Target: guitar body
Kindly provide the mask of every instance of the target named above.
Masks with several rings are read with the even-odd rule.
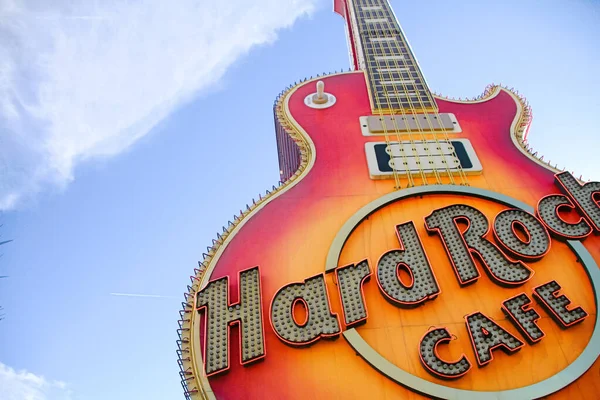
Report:
[[[364,72],[358,71],[322,77],[326,90],[338,99],[330,109],[307,108],[303,99],[315,91],[316,80],[304,82],[288,90],[278,101],[280,124],[285,125],[302,153],[299,172],[236,219],[210,251],[194,280],[183,311],[184,375],[191,398],[248,399],[363,399],[368,398],[411,399],[432,398],[427,392],[398,383],[371,366],[342,336],[346,329],[335,273],[325,273],[327,255],[341,227],[364,206],[394,191],[394,179],[375,180],[370,177],[365,156],[365,142],[384,140],[382,136],[362,136],[359,121],[360,116],[373,115]],[[589,276],[565,241],[552,237],[550,252],[537,262],[523,261],[534,273],[526,283],[504,287],[485,274],[485,267],[477,260],[480,277],[471,285],[460,285],[440,236],[427,229],[424,219],[435,210],[454,204],[467,204],[483,212],[491,224],[498,212],[509,207],[485,198],[466,195],[434,193],[397,200],[374,211],[357,225],[343,245],[338,263],[339,267],[368,260],[373,276],[362,284],[368,319],[354,329],[378,353],[396,367],[423,380],[447,387],[477,392],[503,391],[532,385],[557,375],[582,354],[594,332],[597,311],[595,296]],[[523,125],[524,103],[512,92],[495,86],[479,101],[465,102],[436,99],[440,113],[454,113],[463,131],[449,136],[469,139],[483,167],[480,174],[467,176],[469,188],[483,189],[510,197],[535,208],[540,198],[561,191],[555,182],[555,172],[519,148],[518,132],[527,132]],[[229,304],[238,302],[238,273],[256,266],[260,267],[265,353],[259,362],[241,366],[238,328],[229,329],[229,371],[207,377],[203,369],[205,314],[194,311],[194,293],[216,279],[229,276]],[[299,282],[324,273],[331,311],[338,315],[341,333],[301,347],[287,344],[274,333],[270,317],[271,301],[281,287]],[[387,301],[375,278],[379,258],[386,252],[401,247],[394,227],[412,220],[441,290],[436,298],[412,308],[402,308]],[[523,292],[531,297],[533,288],[555,279],[574,306],[581,306],[589,315],[583,322],[563,330],[535,301],[534,306],[541,316],[537,323],[546,336],[530,345],[501,310],[502,301]],[[464,316],[480,311],[526,344],[519,351],[509,354],[494,349],[494,359],[484,367],[478,367]],[[438,349],[441,359],[456,360],[465,354],[473,366],[461,379],[445,380],[429,373],[419,361],[419,341],[431,327],[446,327],[456,339]],[[597,360],[576,382],[552,393],[552,399],[594,399],[600,392],[600,364]],[[600,263],[600,236],[591,233],[582,243],[595,261]],[[580,215],[575,211],[563,213],[564,220],[579,221]],[[444,177],[443,184],[462,184],[460,177]],[[425,186],[421,178],[415,178],[416,186]],[[492,231],[485,236],[494,242]]]

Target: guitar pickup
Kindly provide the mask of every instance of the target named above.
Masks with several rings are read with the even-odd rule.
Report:
[[[446,133],[458,133],[462,132],[460,125],[454,114],[450,113],[440,113],[438,114],[415,114],[376,116],[361,116],[359,119],[363,136],[373,136],[384,135],[388,133],[414,134],[443,132]]]
[[[371,179],[388,179],[395,173],[401,175],[425,173],[430,174],[438,173],[444,175],[452,173],[457,173],[461,170],[468,174],[477,174],[482,172],[482,166],[469,140],[465,139],[454,139],[449,141],[439,140],[390,142],[389,146],[384,142],[369,142],[365,143],[366,158]]]

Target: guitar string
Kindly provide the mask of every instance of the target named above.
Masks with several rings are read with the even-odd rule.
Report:
[[[398,127],[398,121],[394,116],[394,111],[399,111],[403,117],[404,125],[409,134],[409,150],[414,154],[412,158],[416,160],[418,155],[416,152],[416,145],[412,139],[412,128],[408,122],[409,118],[401,106],[402,98],[403,93],[399,93],[397,85],[392,85],[390,94],[390,88],[386,85],[381,85],[387,105],[387,109],[381,107],[381,94],[378,90],[373,76],[372,86],[374,87],[376,107],[379,107],[381,113],[393,114],[388,118],[393,125],[399,153],[402,158],[402,162],[406,171],[408,181],[407,186],[412,187],[416,186],[415,179],[415,175],[419,176],[422,182],[427,183],[427,177],[424,173],[419,164],[415,164],[419,172],[415,173],[411,165],[409,157],[404,149],[404,145],[400,135],[400,130]],[[376,39],[382,39],[383,30],[376,24],[370,32],[374,33]],[[400,67],[396,61],[385,58],[387,69],[399,69]],[[382,41],[377,41],[382,56],[386,56],[385,48]],[[390,155],[393,159],[395,165],[398,157],[394,157],[393,150],[390,146]],[[391,94],[395,95],[397,105],[395,108],[391,98]],[[383,15],[379,15],[375,13],[374,17],[386,17]],[[380,4],[371,2],[371,5],[377,5],[381,8]],[[376,50],[376,45],[372,44],[372,49]],[[383,116],[383,123],[386,124],[386,118]],[[384,73],[379,70],[379,77]],[[375,60],[375,51],[373,51],[373,57]]]
[[[407,131],[411,148],[414,154],[414,162],[420,173],[422,178],[422,185],[428,185],[427,173],[422,166],[421,161],[427,160],[431,166],[431,171],[435,178],[437,184],[441,183],[441,177],[435,165],[434,159],[422,127],[414,103],[411,99],[410,90],[404,81],[404,77],[400,75],[400,80],[404,93],[396,96],[400,99],[398,110],[401,114]],[[426,157],[417,153],[418,145],[414,142],[412,129],[410,126],[410,119],[414,120],[419,134],[421,138],[421,146],[426,153]],[[382,10],[379,16],[383,17],[386,22],[385,26],[390,33],[395,33],[399,30],[394,26],[390,25],[390,19],[391,15],[387,9],[384,11],[381,4],[375,4]],[[398,62],[394,62],[395,70],[413,72],[408,64],[403,59],[403,68]],[[404,102],[408,105],[412,112],[409,118],[404,111]],[[404,56],[400,50],[396,41],[394,40],[397,53],[401,56]],[[393,83],[394,91],[398,94],[398,88],[397,84]],[[385,47],[380,45],[383,54],[385,55]],[[427,109],[421,100],[421,109]],[[386,49],[393,50],[392,46],[388,45]],[[421,94],[419,89],[417,99],[420,99]],[[397,131],[398,141],[402,142]],[[398,113],[391,110],[393,115]],[[379,85],[385,89],[385,85]],[[441,145],[438,145],[438,149],[441,149]],[[429,129],[434,129],[431,125]],[[412,75],[408,78],[414,78]],[[391,119],[395,119],[394,115]],[[404,146],[401,146],[402,151]]]
[[[467,176],[457,155],[454,147],[451,143],[448,135],[448,131],[444,126],[440,117],[439,112],[436,106],[437,105],[427,86],[421,71],[417,66],[416,60],[408,44],[407,40],[402,31],[402,29],[398,22],[398,26],[400,31],[400,37],[410,58],[415,65],[415,69],[424,87],[427,88],[428,97],[432,103],[434,116],[438,121],[442,132],[443,140],[450,148],[452,152],[453,161],[456,161],[456,168],[458,175],[462,181],[461,185],[469,186],[469,185]],[[447,171],[451,184],[455,184],[454,179],[453,172],[449,169],[446,155],[442,150],[443,163],[446,165]],[[439,147],[438,135],[432,128],[432,135]],[[397,23],[397,20],[394,15],[394,19]]]
[[[406,130],[406,134],[408,138],[409,145],[414,157],[411,159],[415,162],[415,166],[419,171],[422,185],[429,185],[427,173],[422,167],[421,160],[422,158],[417,149],[420,148],[414,140],[413,129],[410,122],[417,111],[412,106],[410,115],[405,112],[403,104],[405,103],[411,106],[412,104],[408,102],[407,96],[409,91],[408,87],[402,80],[402,71],[408,69],[405,64],[401,67],[397,61],[394,61],[393,64],[398,73],[401,84],[404,91],[403,93],[398,93],[398,87],[396,83],[391,83],[398,100],[398,108],[390,110],[391,117],[392,121],[397,119],[396,115],[400,114]],[[382,8],[381,15],[386,22],[385,27],[388,30],[384,30],[384,26],[377,27],[376,32],[384,32],[393,33],[394,29],[389,25],[389,17]],[[401,132],[396,130],[397,139],[399,143],[399,150],[402,154],[406,154],[405,145],[406,141],[402,141]],[[389,49],[391,54],[392,47],[388,43],[385,47],[381,41],[380,47],[382,55],[386,55]],[[427,148],[427,156],[430,161],[431,155]],[[379,81],[382,88],[388,86],[381,83],[381,76]],[[419,125],[415,124],[415,126],[419,131]],[[412,169],[414,167],[408,166]]]
[[[391,169],[396,181],[395,189],[401,189],[398,167],[391,151],[391,143],[388,132],[387,125],[385,122],[384,110],[380,108],[378,110],[375,101],[375,93],[372,93],[374,106],[374,114],[378,111],[380,122],[381,122],[386,140],[386,147],[389,151],[390,163]],[[367,29],[364,20],[363,10],[358,11],[357,6],[353,1],[354,12],[357,17],[361,17],[361,20],[356,19],[359,24],[359,34],[362,30],[363,35],[359,35],[361,42],[364,37],[364,43],[361,43],[364,52],[368,50],[366,43],[367,39]],[[403,154],[403,165],[405,165],[406,173],[408,182],[407,187],[415,186],[412,176],[409,165],[406,161],[406,158]],[[377,59],[373,58],[377,66],[377,70],[382,70],[381,64]],[[367,75],[369,75],[371,65],[365,65]],[[396,121],[393,121],[393,127],[397,132],[398,128]],[[387,96],[388,101],[388,105],[391,109],[391,102]],[[389,67],[389,62],[384,64]],[[385,87],[384,90],[387,94],[387,90]]]
[[[451,155],[456,165],[457,172],[462,181],[461,185],[468,185],[468,180],[457,156],[454,148],[450,142],[447,129],[443,126],[437,109],[435,106],[435,101],[427,86],[420,70],[417,66],[417,64],[398,23],[398,35],[402,41],[410,61],[414,64],[415,71],[420,80],[425,92],[432,107],[434,119],[438,119],[444,141],[452,151]],[[429,118],[424,118],[432,133],[431,135],[436,143],[443,159],[442,162],[446,167],[446,172],[452,184],[455,184],[453,173],[450,169],[446,155],[438,138],[438,134],[433,130],[433,126]],[[388,8],[389,16],[384,15],[389,28],[390,19],[392,16],[397,24],[397,20],[393,14],[388,2],[384,0]],[[422,109],[427,110],[423,103],[420,93],[417,97]],[[413,109],[411,97],[407,94],[407,100]],[[437,173],[437,169],[434,164],[432,171]],[[397,42],[395,41],[396,49],[399,50]],[[418,124],[420,131],[422,132],[421,124]],[[376,4],[380,7],[384,6],[381,4]],[[405,67],[407,63],[403,60]],[[425,145],[429,149],[429,145]],[[403,88],[406,90],[406,86]]]
[[[413,104],[411,92],[403,76],[399,73],[399,81],[402,86],[406,98],[406,102],[410,107],[412,112],[410,117],[406,118],[403,108],[402,101],[399,108],[402,113],[407,128],[410,128],[410,119],[414,120],[420,138],[423,151],[425,151],[426,157],[422,157],[422,155],[416,152],[418,147],[415,142],[411,140],[412,151],[415,152],[415,162],[424,177],[423,182],[424,186],[428,184],[426,168],[422,168],[422,162],[425,158],[431,166],[431,172],[433,173],[436,183],[441,183],[441,177],[435,167],[435,162],[428,143],[416,109]],[[414,82],[414,77],[412,68],[416,69],[416,66],[409,65],[404,57],[404,53],[398,44],[398,40],[392,40],[393,44],[388,44],[387,48],[391,54],[393,49],[401,58],[402,66],[396,61],[397,69],[403,68],[408,76],[406,79],[408,83],[412,83],[422,110],[426,111],[427,109],[423,103],[421,97],[421,91],[418,87],[420,82]],[[385,27],[389,33],[393,34],[393,37],[400,36],[400,32],[391,19],[393,16],[388,6],[384,10],[385,4],[381,4],[382,8],[382,16],[385,20]],[[413,134],[412,129],[407,129],[410,140],[413,138]],[[394,83],[392,85],[396,86],[398,84]]]
[[[398,35],[405,45],[405,49],[410,60],[414,65],[415,71],[412,71],[403,58],[404,70],[408,69],[412,73],[416,73],[418,78],[421,80],[420,85],[425,88],[422,90],[416,89],[417,96],[415,96],[420,104],[420,109],[427,111],[428,109],[423,102],[421,91],[425,93],[428,97],[428,100],[434,112],[434,119],[438,119],[439,125],[445,140],[444,141],[452,151],[453,161],[458,159],[454,148],[451,143],[447,133],[447,129],[443,126],[437,110],[434,105],[435,104],[432,96],[426,87],[426,85],[421,73],[417,67],[413,57],[411,57],[411,53],[405,40],[402,35],[401,29],[394,27],[394,29],[390,29],[390,18],[393,17],[393,12],[391,12],[386,9],[389,13],[387,16],[382,9],[382,15],[373,15],[369,13],[368,17],[375,16],[380,16],[384,18],[386,22],[386,26],[390,32],[398,31]],[[394,84],[393,90],[399,105],[400,105],[399,110],[405,118],[406,118],[404,111],[402,107],[403,103],[408,104],[414,116],[417,115],[413,100],[405,83],[403,81],[402,85],[405,93],[398,93],[398,87]],[[439,150],[442,161],[446,168],[446,172],[452,184],[455,184],[453,172],[450,169],[445,152],[438,138],[438,133],[434,131],[431,120],[427,116],[424,118],[432,133],[431,135]],[[423,128],[418,118],[413,117],[422,139],[422,144],[423,148],[427,153],[427,157],[432,165],[431,171],[435,175],[437,183],[442,183],[441,176],[434,162],[431,161],[432,154],[429,149],[430,145],[427,143],[428,139],[424,135]],[[381,85],[390,111],[394,115],[394,109],[391,104],[390,98],[386,85]],[[419,162],[417,165],[423,179],[423,183],[427,185],[427,180],[424,171],[419,161],[422,158],[415,154],[415,162]],[[462,180],[464,185],[468,185],[468,182],[461,165],[457,162],[458,166],[456,168],[459,176]],[[414,153],[416,148],[412,139],[412,130],[406,119],[404,119],[409,136],[412,149]],[[403,150],[402,142],[399,136],[399,131],[396,124],[396,119],[392,115],[391,121],[396,128],[399,150]],[[385,122],[386,121],[382,118],[383,123],[382,124],[386,138],[386,142],[389,147],[389,136]],[[407,168],[407,175],[409,182],[409,186],[414,185],[414,181],[412,178],[412,171]],[[371,2],[363,5],[372,6],[376,6],[381,10],[385,5],[383,4]],[[375,99],[376,104],[381,106],[381,100],[378,95]],[[381,43],[379,47],[382,51],[382,55],[385,55],[385,48]],[[374,32],[379,39],[379,29],[375,26]],[[394,65],[396,69],[401,71],[400,65],[395,61]],[[392,165],[394,163],[393,154],[390,150],[391,161]],[[372,94],[380,94],[375,87]],[[406,96],[406,101],[402,101],[401,95]],[[400,50],[397,42],[395,42],[396,50]],[[404,156],[404,152],[400,152],[402,153],[405,165],[407,164]],[[380,63],[375,60],[378,68],[380,68]],[[354,4],[355,13],[357,13],[356,4]],[[380,115],[386,110],[380,109]],[[375,45],[371,45],[372,49],[375,49]],[[386,67],[390,66],[388,62],[386,62]],[[363,22],[363,25],[366,29],[366,23]],[[369,49],[365,44],[364,48],[368,50]],[[373,65],[369,63],[369,67]],[[367,72],[371,72],[369,68]],[[378,41],[377,42],[382,43],[382,41]]]
[[[457,174],[461,181],[461,185],[469,185],[467,176],[457,155],[456,150],[452,144],[448,135],[448,129],[443,125],[437,107],[434,110],[434,118],[438,119],[443,140],[451,150],[451,156],[454,163],[455,161],[455,169]],[[448,168],[447,173],[452,184],[455,184],[454,173],[448,166],[449,164],[445,153],[442,153],[444,163]],[[405,44],[411,58],[416,61],[408,44],[405,35],[401,37]],[[425,81],[419,68],[416,72],[420,75],[425,87]],[[433,136],[436,140],[438,144],[438,134],[434,132]],[[432,96],[430,95],[431,100],[436,104]]]
[[[357,16],[356,21],[359,25],[358,28],[359,34],[359,38],[361,41],[361,46],[363,47],[363,51],[365,51],[366,47],[362,40],[365,36],[364,34],[360,34],[362,29],[364,32],[365,25],[362,16],[356,8],[356,6],[353,1],[354,14]],[[390,159],[390,165],[392,169],[392,173],[395,179],[395,189],[398,190],[402,188],[400,181],[399,173],[396,167],[395,162],[393,156],[390,151],[389,155]],[[385,124],[383,112],[379,110],[379,118],[382,123],[382,125],[386,141],[386,149],[391,149],[391,143],[388,132],[387,125]],[[366,72],[368,76],[369,69],[367,65],[365,65]],[[359,22],[358,18],[360,15],[361,21]],[[378,68],[380,68],[380,65],[377,61]],[[374,106],[374,112],[376,109]],[[410,176],[409,179],[410,182]]]
[[[415,89],[416,96],[411,96],[407,94],[407,99],[413,108],[413,98],[417,99],[421,110],[426,114],[424,120],[433,140],[428,140],[423,131],[422,121],[418,116],[415,118],[422,140],[424,148],[429,152],[430,142],[434,141],[438,151],[443,165],[444,165],[451,184],[455,184],[453,175],[451,170],[443,147],[438,138],[438,134],[434,129],[429,110],[431,109],[434,119],[439,121],[440,128],[445,129],[440,118],[434,101],[414,58],[411,53],[402,31],[391,9],[388,2],[384,0],[388,5],[388,9],[389,15],[387,21],[388,27],[392,18],[397,26],[394,26],[398,36],[404,46],[403,52],[398,43],[394,41],[395,48],[405,57],[402,60],[403,65],[407,67],[406,56],[412,65],[409,66],[410,78],[414,78],[413,74],[417,74],[417,85],[413,85]],[[439,184],[443,183],[439,170],[430,158],[431,169],[436,178],[436,182]],[[422,93],[425,93],[428,102],[431,107],[427,107],[423,101]],[[452,149],[452,145],[447,141],[448,146]],[[417,87],[422,86],[422,90]],[[410,68],[414,68],[414,71]]]
[[[402,102],[402,93],[399,93],[397,85],[392,85],[392,90],[399,107],[393,107],[390,97],[389,90],[385,84],[381,86],[385,98],[387,103],[388,110],[382,108],[380,95],[374,82],[374,75],[372,81],[375,106],[379,108],[381,115],[386,111],[392,114],[390,120],[395,129],[399,152],[403,159],[403,163],[406,170],[408,182],[407,186],[411,187],[415,186],[415,181],[413,175],[413,171],[406,155],[397,124],[397,120],[393,114],[395,110],[399,111],[403,116],[404,125],[409,134],[409,145],[415,160],[418,160],[418,154],[416,154],[416,145],[412,137],[412,129],[408,122],[408,117],[401,106]],[[423,184],[427,184],[427,177],[419,164],[416,164]],[[401,68],[397,62],[390,62],[390,59],[385,58],[388,71],[391,67],[397,69]],[[366,32],[373,33],[377,39],[381,39],[379,32],[384,30],[375,25],[374,29]],[[382,41],[378,41],[382,56],[386,55]],[[396,162],[391,146],[389,149],[393,164],[397,163]],[[380,15],[376,12],[375,14],[369,13],[368,17],[385,17],[385,15]],[[373,59],[376,63],[379,70],[381,70],[380,64],[373,54]],[[368,6],[379,6],[381,10],[380,4],[371,2]],[[383,124],[386,125],[385,116],[382,120]],[[372,44],[371,47],[375,51],[376,45]],[[378,71],[381,77],[382,72]]]
[[[404,126],[408,131],[409,135],[412,129],[408,123],[407,124],[408,118],[402,107],[394,107],[390,98],[388,86],[384,85],[381,87],[387,100],[388,112],[392,114],[390,121],[395,128],[398,150],[402,158],[402,162],[405,168],[408,182],[407,186],[411,187],[415,186],[415,181],[413,175],[413,170],[410,164],[409,159],[406,154],[399,132],[397,119],[394,116],[394,110],[399,110],[403,116]],[[386,111],[381,106],[381,101],[380,97],[381,93],[378,92],[374,82],[375,80],[373,75],[374,96],[381,113],[382,114]],[[391,87],[396,98],[396,103],[401,102],[402,94],[398,92],[398,88],[394,85]],[[419,166],[420,165],[416,164],[419,170],[423,184],[427,184],[427,177]],[[390,59],[386,59],[386,67],[392,67],[396,69],[400,69],[398,63],[389,63]],[[372,31],[376,39],[380,39],[384,36],[379,35],[381,30],[376,28]],[[386,55],[382,41],[376,41],[379,45],[382,57]],[[394,157],[393,150],[390,146],[389,151],[395,166],[398,157]],[[409,140],[409,145],[414,154],[417,145],[411,140]],[[385,115],[382,119],[382,123],[387,125]],[[373,58],[379,67],[375,54],[373,54]],[[372,51],[373,49],[374,51],[377,45],[371,44]],[[380,77],[383,73],[380,67],[378,73],[379,71]],[[375,17],[381,16],[376,14],[371,16]],[[413,137],[410,135],[409,139]]]

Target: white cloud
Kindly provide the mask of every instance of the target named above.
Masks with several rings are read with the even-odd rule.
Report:
[[[46,380],[43,376],[39,376],[24,370],[16,371],[0,362],[0,398],[4,400],[71,400],[71,392],[65,383],[60,381],[52,381]]]
[[[289,26],[300,16],[312,11],[317,0],[230,0],[226,1],[182,0],[175,1],[59,0],[47,1],[3,0],[0,6],[0,209],[11,208],[49,184],[62,186],[73,179],[73,168],[81,161],[96,157],[106,157],[118,154],[148,132],[178,106],[217,81],[231,64],[253,46],[274,41],[278,29]]]

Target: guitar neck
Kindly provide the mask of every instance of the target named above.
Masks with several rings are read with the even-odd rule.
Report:
[[[374,113],[415,113],[437,111],[437,106],[422,74],[415,57],[397,20],[387,0],[346,0],[345,4],[341,3],[338,12],[344,16],[348,25],[349,41],[355,67],[364,70],[367,76],[371,105]]]

